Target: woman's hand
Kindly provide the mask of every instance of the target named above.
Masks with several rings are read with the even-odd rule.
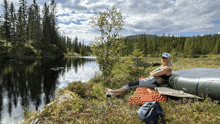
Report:
[[[158,79],[161,84],[163,81],[163,79],[161,77],[157,76],[153,77],[157,79]]]

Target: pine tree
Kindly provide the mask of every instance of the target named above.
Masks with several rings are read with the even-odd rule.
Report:
[[[35,0],[33,0],[34,17],[34,39],[33,38],[34,43],[33,43],[35,47],[37,50],[37,55],[38,55],[41,53],[39,52],[41,48],[42,31],[41,27],[42,27],[40,22],[41,20],[40,13],[40,9],[38,8],[41,8],[37,5]]]
[[[152,49],[151,47],[151,53],[154,57],[156,55],[158,51],[157,50],[157,38],[155,34],[154,37],[151,43],[152,47],[151,45]]]
[[[85,56],[85,49],[84,40],[81,48],[81,53],[79,53],[83,56]]]
[[[53,48],[53,50],[56,50],[52,52],[54,52],[55,55],[59,55],[59,56],[66,52],[66,48],[64,44],[60,41],[58,40],[59,38],[58,31],[56,13],[57,13],[56,10],[56,5],[54,0],[51,0],[50,7],[50,26],[51,24],[50,29],[50,43],[52,44]],[[71,51],[71,48],[70,49]]]
[[[80,41],[78,47],[79,53],[81,53],[81,43]]]
[[[26,42],[24,34],[25,30],[24,32],[25,28],[24,30],[23,25],[24,24],[22,18],[22,10],[21,5],[18,10],[17,17],[16,30],[16,34],[15,39],[16,37],[15,43],[16,47],[15,45],[14,47],[17,52],[13,54],[16,54],[16,57],[22,58],[20,57],[24,56],[23,46],[25,45],[25,40]]]
[[[50,12],[49,17],[50,15],[50,26],[51,24],[50,29],[50,43],[52,44],[56,44],[54,45],[59,44],[57,42],[59,41],[57,40],[58,34],[56,26],[56,5],[54,0],[51,0],[50,7]]]
[[[74,43],[74,51],[75,53],[79,53],[78,46],[78,38],[79,37],[75,36]]]
[[[72,47],[71,40],[67,35],[67,51],[70,52],[71,52]]]
[[[16,19],[15,8],[13,4],[13,2],[11,2],[10,9],[10,23],[11,27],[10,30],[11,28],[10,32],[12,45],[15,45],[15,32],[16,34],[15,29],[16,24],[14,23],[16,23]]]
[[[43,7],[43,13],[42,11],[43,15],[43,33],[42,42],[43,42],[41,46],[42,53],[43,57],[49,57],[49,56],[51,52],[50,39],[50,32],[51,26],[50,22],[51,23],[49,15],[49,8],[46,3],[46,1]]]
[[[22,43],[23,35],[22,21],[21,17],[22,19],[21,12],[21,7],[19,7],[17,15],[18,19],[17,17],[16,31],[16,39],[17,39],[16,43],[19,47]]]
[[[21,26],[19,27],[21,28],[20,31],[22,32],[19,32],[21,36],[21,41],[19,41],[23,43],[20,43],[24,45],[27,41],[26,36],[27,21],[26,23],[27,19],[27,4],[26,0],[19,0],[20,7],[19,10],[20,8],[19,12],[20,16],[19,14],[20,18],[20,22],[19,22]]]
[[[144,42],[143,43],[144,55],[147,56],[147,40],[146,42],[147,38],[146,40],[146,34],[144,34]]]
[[[200,41],[200,36],[198,34],[197,37],[195,39],[195,47],[194,51],[195,49],[195,54],[200,54],[201,53],[200,44],[201,46]]]
[[[189,38],[187,39],[186,40],[184,47],[184,51],[185,57],[194,57],[194,41],[190,41],[193,39]]]
[[[30,40],[28,39],[33,40],[34,40],[34,32],[35,28],[34,30],[35,24],[34,25],[35,20],[35,16],[34,12],[33,3],[28,9],[28,19],[27,30],[26,34],[27,36],[27,40]]]
[[[216,42],[216,44],[212,52],[212,54],[216,54],[220,53],[220,49],[219,46],[220,48],[220,43],[218,42],[220,42],[219,38]]]
[[[3,35],[2,33],[3,39],[7,40],[6,41],[6,47],[8,47],[8,41],[9,43],[11,39],[10,34],[10,29],[11,25],[10,24],[9,9],[9,5],[7,0],[5,0],[3,1],[4,13],[4,20],[3,29],[3,33],[2,31]]]
[[[202,40],[202,52],[203,54],[207,54],[209,49],[209,45],[208,47],[209,44],[207,36],[206,38],[205,36]]]
[[[4,37],[2,36],[3,32],[2,29],[3,31],[3,23],[1,15],[0,16],[0,38]]]

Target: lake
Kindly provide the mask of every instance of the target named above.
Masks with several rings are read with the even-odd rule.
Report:
[[[0,108],[0,119],[2,124],[7,124],[22,123],[24,119],[24,111],[27,110],[36,111],[41,108],[52,100],[56,98],[56,90],[65,86],[69,83],[76,81],[86,82],[95,76],[95,72],[99,70],[98,65],[93,57],[68,57],[61,59],[54,59],[30,61],[21,61],[9,60],[5,61],[1,60],[0,63]]]

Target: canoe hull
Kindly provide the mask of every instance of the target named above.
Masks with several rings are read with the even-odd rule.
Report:
[[[207,96],[215,100],[220,100],[220,69],[218,68],[194,68],[190,69],[186,69],[174,71],[173,70],[172,75],[169,80],[169,84],[173,89],[177,90],[181,90],[187,93],[199,96],[200,97]]]

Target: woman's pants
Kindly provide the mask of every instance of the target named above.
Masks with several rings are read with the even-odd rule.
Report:
[[[129,90],[135,87],[146,87],[154,89],[152,88],[160,86],[160,84],[159,80],[151,76],[145,79],[140,80],[133,82],[129,83],[128,85],[124,86],[125,90]]]

